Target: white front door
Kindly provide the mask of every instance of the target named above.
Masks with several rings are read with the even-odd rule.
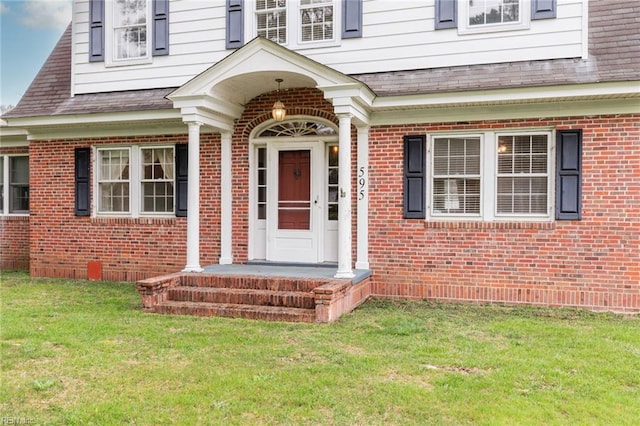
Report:
[[[317,263],[325,256],[320,252],[324,228],[322,218],[324,217],[322,183],[324,158],[322,148],[323,144],[306,142],[304,143],[274,143],[267,151],[269,167],[268,181],[270,190],[267,196],[267,223],[266,236],[267,242],[266,259],[272,261],[301,262]]]

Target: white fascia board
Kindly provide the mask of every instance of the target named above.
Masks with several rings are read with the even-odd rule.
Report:
[[[478,106],[434,107],[400,109],[391,111],[378,111],[371,114],[371,126],[435,123],[448,122],[492,120],[527,119],[533,118],[620,114],[631,114],[640,112],[640,98],[625,98],[623,99],[612,99],[547,102],[493,105]]]
[[[17,128],[21,128],[29,130],[34,127],[40,127],[45,126],[50,127],[57,126],[98,124],[131,123],[145,121],[181,119],[180,111],[176,109],[167,109],[165,110],[141,111],[135,111],[111,113],[85,114],[81,114],[63,115],[16,118],[8,118],[9,126]]]
[[[58,139],[79,139],[113,137],[148,136],[154,136],[172,134],[187,134],[187,126],[180,120],[173,120],[170,122],[165,121],[158,122],[127,123],[127,124],[118,123],[110,126],[106,125],[99,126],[91,125],[68,126],[62,127],[39,127],[30,129],[28,137],[28,141],[34,141]]]
[[[563,100],[570,98],[581,98],[628,95],[636,96],[640,94],[640,81],[628,81],[626,82],[617,82],[538,87],[517,88],[475,91],[435,93],[436,94],[379,97],[374,100],[372,106],[374,110],[446,106],[458,106],[471,105],[530,102],[558,99]]]

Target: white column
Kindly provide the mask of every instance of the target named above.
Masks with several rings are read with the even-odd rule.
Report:
[[[368,216],[369,206],[368,189],[369,149],[368,145],[369,141],[369,126],[364,126],[357,129],[357,206],[357,257],[355,265],[356,269],[369,269],[368,252]]]
[[[199,190],[200,170],[199,166],[200,154],[200,127],[202,124],[198,122],[188,122],[188,171],[187,230],[187,264],[182,272],[202,272],[203,270],[200,265],[199,214]]]
[[[338,269],[335,278],[353,278],[354,274],[352,268],[352,257],[351,250],[352,246],[351,225],[351,115],[347,114],[339,114],[339,199],[338,206],[339,210],[338,221]]]
[[[221,135],[221,224],[221,242],[220,240],[221,253],[219,261],[220,264],[232,264],[232,183],[232,168],[231,170],[232,159],[231,132],[222,132]]]

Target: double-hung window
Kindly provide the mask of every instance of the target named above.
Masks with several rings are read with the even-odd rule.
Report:
[[[148,13],[147,0],[114,0],[113,20],[114,60],[146,57],[148,53],[148,36],[147,38]]]
[[[497,158],[497,181],[496,208],[497,214],[546,214],[548,210],[548,199],[549,177],[548,169],[549,157],[549,144],[547,135],[499,135],[498,139]]]
[[[98,159],[99,163],[98,170],[98,212],[103,213],[130,213],[130,162],[131,152],[130,148],[122,148],[120,149],[102,149],[98,151],[99,154]]]
[[[552,220],[552,156],[551,133],[547,131],[533,132],[495,132],[489,131],[476,134],[446,135],[431,135],[428,152],[430,169],[428,188],[428,215],[431,220],[484,220],[488,221],[517,219],[528,220]]]
[[[0,156],[0,213],[5,214],[29,214],[29,157],[24,155],[11,155],[9,156]]]
[[[141,0],[113,0],[107,3],[107,32],[106,40],[107,64],[112,65],[149,62],[151,58],[151,30],[150,26],[151,18],[151,1]]]
[[[280,44],[299,48],[320,43],[332,43],[336,41],[336,30],[335,23],[339,21],[337,16],[340,8],[336,7],[335,0],[256,0],[253,15],[255,35],[263,37]]]
[[[480,211],[480,160],[481,142],[479,137],[447,137],[443,138],[434,138],[433,143],[433,214],[467,214],[478,215]]]
[[[520,29],[528,28],[530,21],[530,2],[527,0],[462,0],[459,4],[459,19],[460,25],[459,29],[461,33],[465,33],[496,31]]]
[[[97,148],[97,214],[114,215],[123,215],[135,217],[143,215],[169,215],[174,213],[175,152],[173,147],[146,147],[133,146],[113,148]]]
[[[163,148],[145,148],[141,149],[142,157],[142,175],[141,179],[142,195],[142,212],[147,213],[170,213],[174,211],[174,153],[172,148],[161,147]]]

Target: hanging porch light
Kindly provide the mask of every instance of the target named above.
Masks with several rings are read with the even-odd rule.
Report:
[[[274,120],[279,121],[283,121],[286,117],[286,110],[284,104],[280,100],[280,85],[284,80],[279,78],[275,80],[278,84],[277,95],[277,100],[274,104],[272,110],[272,116]]]

